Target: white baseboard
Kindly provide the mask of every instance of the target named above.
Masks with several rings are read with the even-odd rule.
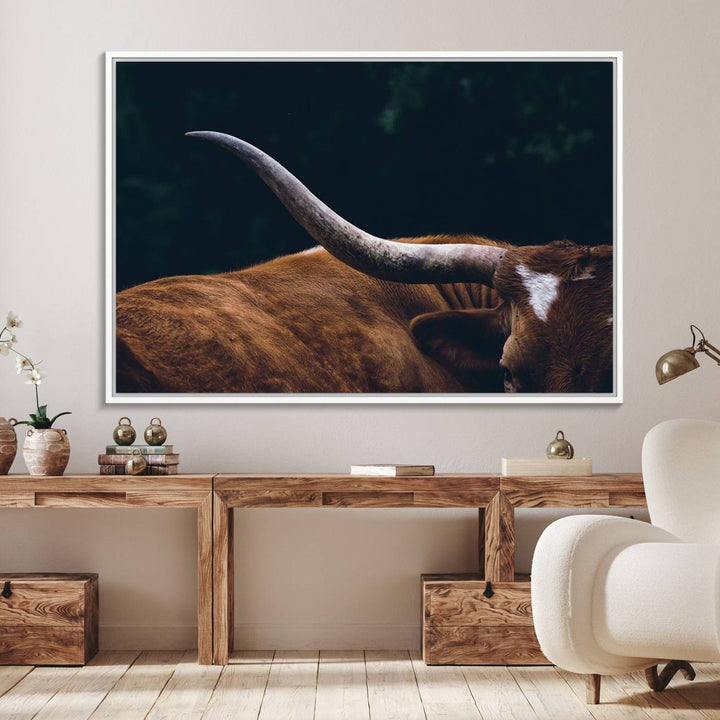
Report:
[[[315,649],[321,650],[374,649],[398,649],[419,648],[421,643],[421,628],[416,625],[374,625],[370,624],[328,625],[240,624],[235,626],[235,646],[242,649],[255,650],[279,649],[290,650]],[[193,649],[197,647],[197,628],[193,626],[100,626],[100,649],[122,650],[143,649],[166,650]]]

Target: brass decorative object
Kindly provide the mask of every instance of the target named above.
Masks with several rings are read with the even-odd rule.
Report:
[[[676,349],[665,353],[657,361],[655,370],[657,382],[661,385],[699,367],[699,363],[696,357],[697,352],[703,352],[720,365],[720,350],[707,341],[702,331],[696,325],[691,325],[692,345],[684,349]],[[696,330],[701,339],[697,341]]]
[[[163,445],[167,437],[167,433],[164,427],[162,426],[160,418],[155,417],[151,419],[150,425],[145,429],[144,434],[145,441],[149,445]]]
[[[120,418],[116,427],[113,432],[113,438],[118,445],[132,445],[136,438],[136,430],[132,427],[130,418],[124,416]],[[128,421],[125,423],[122,421]]]
[[[572,459],[574,455],[574,449],[571,443],[565,439],[564,432],[560,429],[556,435],[555,439],[547,446],[546,452],[546,456],[551,459]]]
[[[148,464],[140,450],[135,448],[125,464],[125,470],[128,475],[139,475],[145,472]]]

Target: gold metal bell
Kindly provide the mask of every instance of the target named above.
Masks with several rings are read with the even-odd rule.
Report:
[[[160,418],[154,417],[151,421],[149,426],[145,429],[144,434],[145,441],[149,445],[163,445],[167,437],[167,433],[164,427],[162,426]]]
[[[131,420],[127,417],[121,417],[116,428],[113,430],[113,438],[118,445],[131,445],[135,440],[136,436],[136,432],[131,424]],[[126,420],[126,424],[122,422]]]
[[[125,464],[125,470],[128,475],[138,475],[144,473],[148,465],[140,450],[135,448]]]
[[[546,453],[547,457],[551,459],[572,459],[574,455],[574,449],[571,443],[565,439],[563,431],[559,430],[556,435],[556,438],[547,446]]]

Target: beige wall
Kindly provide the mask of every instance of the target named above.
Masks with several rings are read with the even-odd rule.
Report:
[[[53,411],[74,410],[66,424],[72,440],[71,472],[90,472],[119,415],[127,412],[139,427],[159,413],[181,453],[185,471],[345,471],[350,463],[381,459],[434,462],[440,471],[498,471],[500,456],[537,454],[558,428],[563,428],[580,454],[592,456],[597,471],[638,471],[640,443],[646,430],[661,419],[678,416],[717,417],[720,375],[710,366],[662,389],[655,384],[652,365],[662,351],[689,341],[688,324],[695,321],[714,339],[720,337],[718,266],[720,123],[719,3],[706,1],[464,0],[303,1],[89,0],[0,0],[0,314],[11,308],[23,314],[22,349],[44,359],[49,378],[40,390]],[[623,50],[625,71],[624,175],[625,187],[625,403],[620,406],[104,406],[103,401],[104,172],[103,53],[107,50],[256,50]],[[424,511],[260,511],[237,514],[238,609],[241,638],[257,646],[404,646],[417,639],[419,572],[472,570],[475,513]],[[4,511],[0,512],[0,569],[56,569],[100,571],[104,644],[155,646],[193,642],[195,577],[194,520],[191,511]],[[31,409],[31,391],[15,375],[10,358],[0,358],[0,415],[22,415]],[[547,516],[526,513],[520,519],[519,565],[528,566],[533,537]]]

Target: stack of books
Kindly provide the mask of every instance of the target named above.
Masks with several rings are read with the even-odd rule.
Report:
[[[179,463],[179,454],[173,452],[174,448],[170,445],[151,446],[147,445],[107,445],[105,454],[100,454],[98,458],[100,475],[126,475],[125,465],[133,451],[140,450],[144,459],[148,464],[143,474],[150,475],[172,475],[178,473]]]

